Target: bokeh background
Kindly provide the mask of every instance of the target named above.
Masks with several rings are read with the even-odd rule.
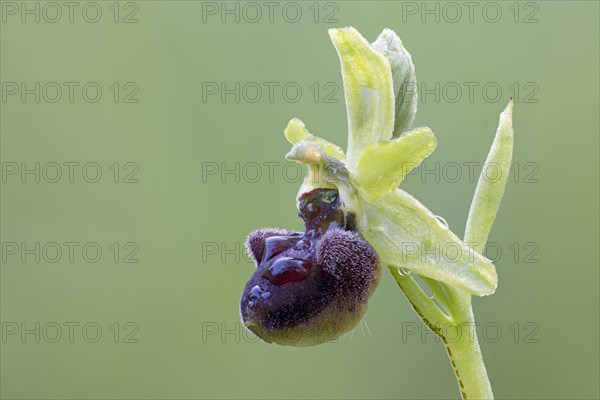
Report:
[[[365,325],[334,343],[303,349],[267,345],[244,331],[237,315],[239,296],[253,269],[241,246],[248,232],[264,225],[301,229],[294,202],[301,172],[282,157],[290,149],[281,132],[290,118],[301,117],[311,131],[345,147],[346,118],[338,59],[327,34],[327,28],[352,25],[372,42],[385,26],[395,30],[413,56],[422,95],[415,125],[429,125],[438,137],[438,149],[403,186],[436,213],[461,237],[477,177],[492,140],[499,114],[510,96],[516,96],[514,169],[490,240],[489,257],[495,259],[501,283],[495,295],[474,300],[482,349],[497,398],[593,399],[599,397],[599,224],[598,186],[599,154],[599,6],[597,1],[475,2],[471,10],[462,3],[369,1],[243,3],[187,1],[76,2],[72,10],[60,3],[1,1],[1,242],[1,398],[143,398],[328,399],[457,398],[457,385],[442,345],[424,328],[387,271],[369,306]]]

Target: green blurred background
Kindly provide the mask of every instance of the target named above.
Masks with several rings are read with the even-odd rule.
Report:
[[[598,398],[599,352],[598,200],[599,140],[599,7],[597,1],[475,2],[471,10],[462,3],[371,1],[242,3],[186,1],[76,2],[72,10],[61,3],[1,1],[1,241],[1,398],[357,398],[455,398],[460,395],[443,346],[424,328],[387,271],[368,309],[365,326],[331,344],[301,349],[267,345],[241,329],[238,312],[239,296],[254,267],[244,258],[241,244],[249,231],[266,225],[301,229],[293,201],[299,185],[298,170],[282,157],[290,149],[281,132],[290,118],[301,117],[311,131],[345,147],[346,118],[338,59],[327,34],[327,28],[352,25],[372,42],[385,26],[395,30],[413,56],[418,80],[424,84],[415,125],[429,125],[438,137],[438,149],[403,186],[462,234],[475,183],[469,175],[470,164],[478,176],[508,96],[515,96],[515,149],[513,174],[490,239],[495,245],[487,254],[495,259],[501,284],[494,296],[474,299],[482,350],[497,398]],[[63,175],[56,179],[57,163]]]

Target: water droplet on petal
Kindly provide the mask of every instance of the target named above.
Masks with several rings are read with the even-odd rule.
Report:
[[[443,217],[439,216],[436,215],[435,217],[440,224],[446,228],[449,228],[449,224],[448,223]]]

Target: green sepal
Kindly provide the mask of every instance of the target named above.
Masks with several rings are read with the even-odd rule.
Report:
[[[339,56],[341,64],[348,120],[348,146],[346,155],[348,160],[347,167],[353,172],[359,154],[362,149],[366,145],[391,138],[394,128],[394,110],[395,110],[391,69],[388,60],[374,49],[360,34],[356,29],[349,27],[340,29],[330,29],[329,34]]]
[[[362,233],[365,238],[375,249],[383,263],[405,268],[418,274],[465,290],[479,296],[492,294],[497,286],[497,276],[494,265],[487,259],[465,244],[443,224],[420,202],[404,191],[397,189],[372,203],[364,202],[361,205],[366,218]]]

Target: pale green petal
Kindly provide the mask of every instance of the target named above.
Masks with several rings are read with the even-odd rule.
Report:
[[[341,161],[344,161],[345,157],[344,151],[338,146],[326,140],[311,134],[306,128],[303,122],[297,118],[293,118],[288,124],[284,131],[285,138],[292,144],[295,144],[303,140],[313,142],[317,144],[329,155]]]
[[[428,127],[421,127],[405,133],[398,138],[391,141],[382,141],[366,146],[361,153],[357,163],[355,181],[360,188],[363,196],[368,201],[373,201],[385,194],[396,189],[407,173],[420,164],[435,148],[437,143],[434,135]]]
[[[417,109],[418,100],[415,70],[410,53],[404,47],[400,39],[395,32],[389,29],[384,29],[372,46],[387,59],[391,67],[395,100],[395,119],[393,136],[397,137],[402,133],[408,131],[412,126]]]
[[[359,154],[363,147],[368,144],[392,138],[394,126],[394,103],[393,88],[390,65],[386,58],[380,54],[353,28],[329,29],[330,37],[338,53],[341,62],[348,121],[348,147],[347,152],[348,168],[353,171]]]
[[[306,138],[310,137],[311,135],[305,127],[304,123],[298,118],[292,118],[288,123],[284,131],[284,134],[286,138],[291,144],[295,144]]]
[[[512,98],[500,116],[498,128],[492,145],[482,170],[470,208],[466,226],[465,243],[471,243],[475,250],[482,252],[495,218],[506,187],[511,165],[513,144],[513,136],[512,113],[513,103]]]
[[[385,195],[373,203],[363,202],[362,206],[366,217],[366,224],[363,228],[363,236],[375,249],[383,263],[405,268],[423,276],[460,288],[477,295],[488,295],[493,293],[497,285],[497,277],[495,268],[491,262],[467,246],[432,214],[424,205],[402,190],[398,189]]]

